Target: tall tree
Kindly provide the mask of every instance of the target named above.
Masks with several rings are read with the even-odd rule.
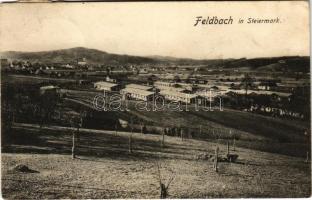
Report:
[[[245,90],[245,97],[247,98],[248,93],[248,89],[250,89],[252,87],[253,83],[253,79],[248,73],[244,75],[244,77],[241,82],[241,86],[242,84]]]

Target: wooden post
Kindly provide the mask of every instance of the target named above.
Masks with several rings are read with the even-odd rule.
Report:
[[[201,136],[202,129],[202,125],[200,125],[199,128],[199,133]]]
[[[80,141],[80,137],[79,126],[77,128],[77,143],[79,144]]]
[[[307,152],[306,156],[307,154],[306,161],[308,164],[309,160],[309,151],[307,151]]]
[[[214,167],[215,171],[218,172],[218,155],[219,147],[216,147],[215,154]]]
[[[140,129],[142,135],[143,133],[143,123],[141,121],[140,125]]]
[[[161,142],[161,152],[163,150],[164,146],[165,139],[165,135],[163,131],[162,133],[162,138],[160,142]]]
[[[131,135],[129,137],[129,152],[131,155],[132,151],[132,132]]]
[[[131,128],[130,126],[131,130],[131,136],[133,132],[133,118],[132,116],[130,120],[132,121],[130,122]]]
[[[235,137],[234,135],[233,144],[233,151],[235,151],[235,144],[236,140],[235,142]]]
[[[184,138],[184,137],[183,133],[184,135],[183,130],[181,127],[180,131],[180,135],[182,142]]]
[[[165,133],[163,133],[162,138],[163,147],[165,144]]]
[[[73,132],[72,139],[72,159],[76,158],[75,157],[75,132]]]
[[[227,157],[229,154],[229,141],[227,141]]]
[[[115,128],[115,136],[117,136],[117,123],[116,121]]]

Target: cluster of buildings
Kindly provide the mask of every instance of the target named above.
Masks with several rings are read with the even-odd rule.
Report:
[[[189,104],[196,103],[202,103],[206,100],[210,101],[214,101],[215,98],[225,95],[229,93],[243,94],[247,93],[245,89],[239,81],[235,82],[228,81],[218,82],[211,83],[206,80],[202,79],[192,79],[187,82],[185,81],[180,81],[178,82],[173,80],[169,81],[162,81],[158,80],[149,85],[132,84],[133,83],[122,86],[113,81],[107,78],[106,81],[102,81],[94,83],[94,87],[98,90],[111,91],[118,91],[122,95],[128,98],[132,99],[145,101],[149,101],[154,99],[155,95],[162,96],[169,101],[176,101]],[[282,97],[287,97],[291,95],[291,91],[280,91],[276,90],[280,85],[281,83],[276,82],[268,80],[268,81],[253,81],[253,87],[248,87],[247,94],[255,93],[256,94],[261,94],[270,95],[275,94]]]
[[[210,99],[207,95],[205,96],[198,93],[194,93],[192,90],[192,85],[190,84],[179,83],[179,84],[175,83],[156,81],[152,86],[148,85],[135,84],[131,83],[132,84],[127,84],[122,88],[118,84],[105,81],[101,81],[94,83],[94,88],[98,90],[109,92],[115,91],[119,91],[119,92],[124,98],[137,100],[148,101],[156,100],[156,97],[162,96],[165,100],[179,102],[183,103],[190,104],[196,103],[203,104],[205,99]]]

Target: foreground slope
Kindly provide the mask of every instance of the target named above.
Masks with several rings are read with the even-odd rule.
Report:
[[[212,168],[213,162],[198,158],[201,154],[213,155],[217,145],[220,149],[220,157],[224,157],[226,153],[226,145],[218,144],[215,140],[208,141],[186,140],[182,141],[178,138],[165,136],[165,148],[161,150],[160,145],[161,136],[153,135],[143,135],[136,132],[133,136],[133,154],[128,153],[128,141],[129,133],[124,132],[104,131],[97,133],[91,133],[85,132],[81,133],[78,151],[78,158],[73,160],[70,155],[71,147],[71,136],[70,131],[59,131],[45,129],[41,130],[35,128],[21,129],[15,129],[15,136],[20,136],[20,140],[11,141],[4,149],[2,156],[2,193],[4,198],[16,198],[20,199],[27,198],[35,199],[48,198],[159,198],[159,185],[157,169],[157,162],[160,166],[161,176],[165,184],[171,176],[175,177],[169,188],[169,198],[199,198],[222,197],[306,197],[310,196],[310,163],[305,163],[303,159],[241,148],[234,150],[231,145],[231,152],[240,155],[236,163],[220,162],[218,174]],[[23,164],[40,173],[21,173],[11,169],[18,164]]]

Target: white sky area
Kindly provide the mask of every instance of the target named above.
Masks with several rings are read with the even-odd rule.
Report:
[[[308,2],[300,1],[280,2],[276,1],[262,2],[171,2],[101,3],[52,3],[0,4],[0,51],[41,51],[80,47],[93,48],[112,53],[144,56],[157,55],[202,59],[254,57],[266,57],[296,55],[309,55],[309,9]],[[202,25],[193,27],[197,16],[227,18],[231,16],[234,20],[233,25]],[[280,17],[281,23],[276,24],[238,24],[239,17],[246,20],[250,17],[263,19]]]

